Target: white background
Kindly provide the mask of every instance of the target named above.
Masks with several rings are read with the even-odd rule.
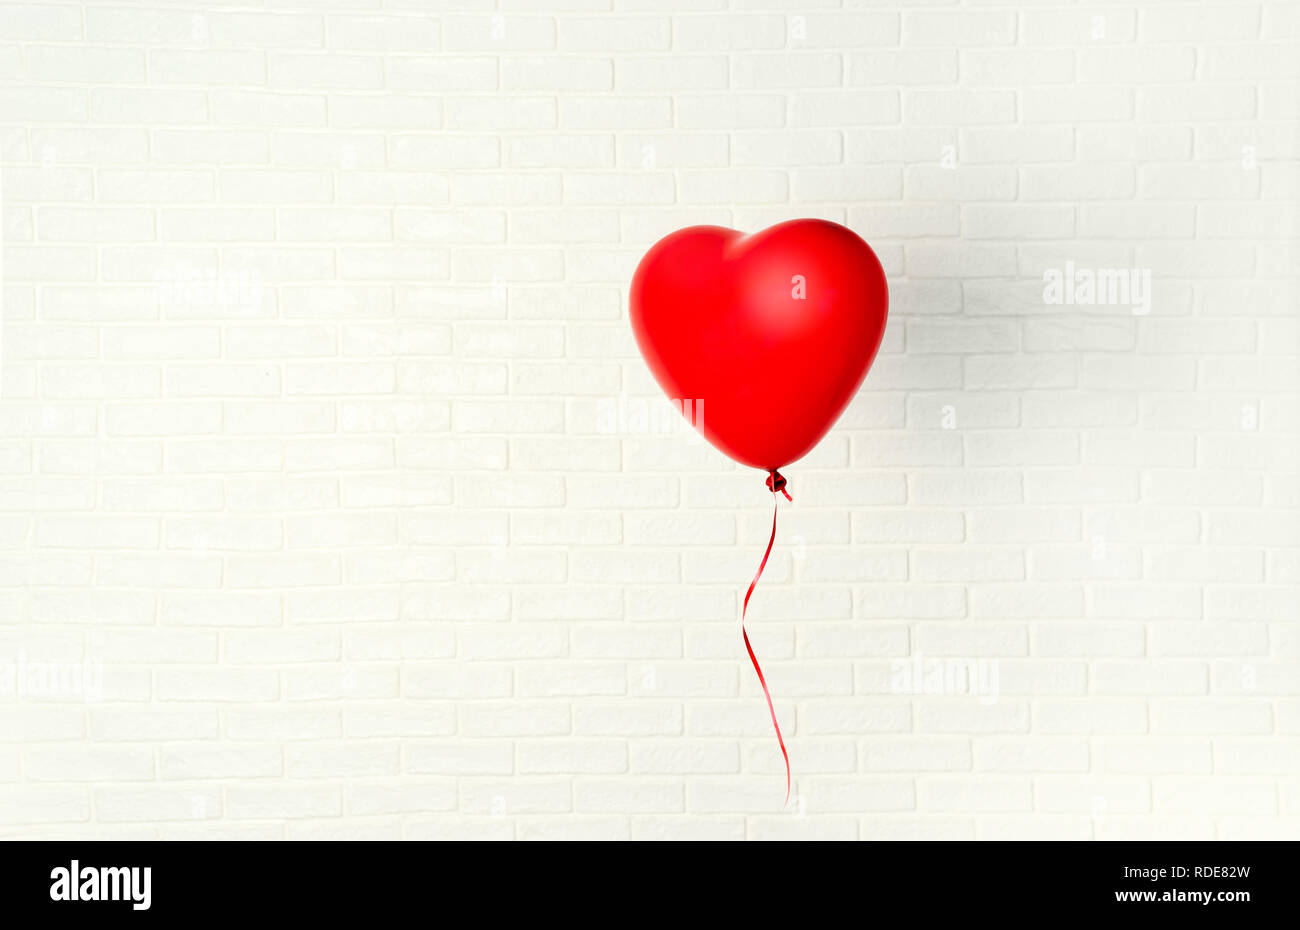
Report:
[[[1297,257],[1300,6],[1293,3],[876,4],[575,0],[561,13],[533,3],[273,0],[205,6],[157,1],[0,5],[0,154],[3,160],[3,382],[0,423],[0,836],[540,838],[1275,837],[1300,835],[1300,704]],[[750,230],[800,215],[844,221],[874,246],[891,280],[891,325],[862,393],[813,455],[785,470],[793,495],[750,624],[789,740],[797,799],[783,813],[780,757],[738,633],[739,598],[766,541],[771,501],[761,479],[666,421],[626,322],[625,286],[643,250],[669,230],[704,221]],[[1121,305],[1045,304],[1043,273],[1146,269],[1155,292],[1146,315]],[[937,659],[997,672],[997,695],[909,693],[898,673]]]

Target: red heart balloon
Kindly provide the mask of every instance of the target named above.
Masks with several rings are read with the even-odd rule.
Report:
[[[886,323],[888,295],[884,272],[872,249],[851,230],[829,221],[807,219],[784,222],[752,235],[717,226],[693,226],[668,235],[650,249],[636,268],[630,291],[631,322],[638,346],[658,384],[691,418],[696,428],[717,448],[742,464],[772,471],[801,458],[815,446],[853,398],[878,350]]]

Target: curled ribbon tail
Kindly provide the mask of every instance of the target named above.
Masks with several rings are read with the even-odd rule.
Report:
[[[751,645],[744,623],[749,601],[769,559],[774,542],[776,529],[779,503],[775,496],[778,491],[784,494],[787,500],[793,500],[786,490],[786,479],[773,469],[766,480],[766,485],[773,493],[773,517],[771,533],[766,549],[755,575],[746,592],[742,607],[742,635],[745,646],[765,696],[771,719],[785,763],[787,787],[785,804],[788,804],[791,787],[791,774],[789,758],[766,681],[759,662]]]

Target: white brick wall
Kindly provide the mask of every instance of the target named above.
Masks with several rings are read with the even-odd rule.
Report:
[[[1300,385],[1297,266],[1300,219],[1300,6],[1293,2],[840,4],[712,0],[608,0],[550,5],[528,0],[274,0],[253,4],[4,1],[0,8],[0,203],[3,207],[3,366],[0,381],[0,836],[1089,838],[1300,836]],[[760,479],[671,425],[626,325],[625,288],[638,257],[662,233],[700,221],[753,229],[796,215],[845,221],[872,243],[891,277],[892,321],[865,390],[816,452],[786,471],[793,495],[751,624],[789,741],[798,802],[782,813],[780,758],[737,632],[739,598],[765,542],[770,499]],[[1149,309],[1044,301],[1044,275],[1072,269],[1149,272]],[[933,672],[975,671],[973,689]]]

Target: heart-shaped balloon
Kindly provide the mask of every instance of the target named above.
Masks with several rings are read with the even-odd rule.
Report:
[[[659,385],[716,448],[743,464],[772,472],[802,457],[816,445],[853,398],[878,350],[886,323],[888,295],[884,272],[872,249],[851,230],[829,221],[807,219],[785,222],[751,235],[718,226],[693,226],[668,235],[650,249],[636,268],[630,291],[631,322],[640,351]]]

